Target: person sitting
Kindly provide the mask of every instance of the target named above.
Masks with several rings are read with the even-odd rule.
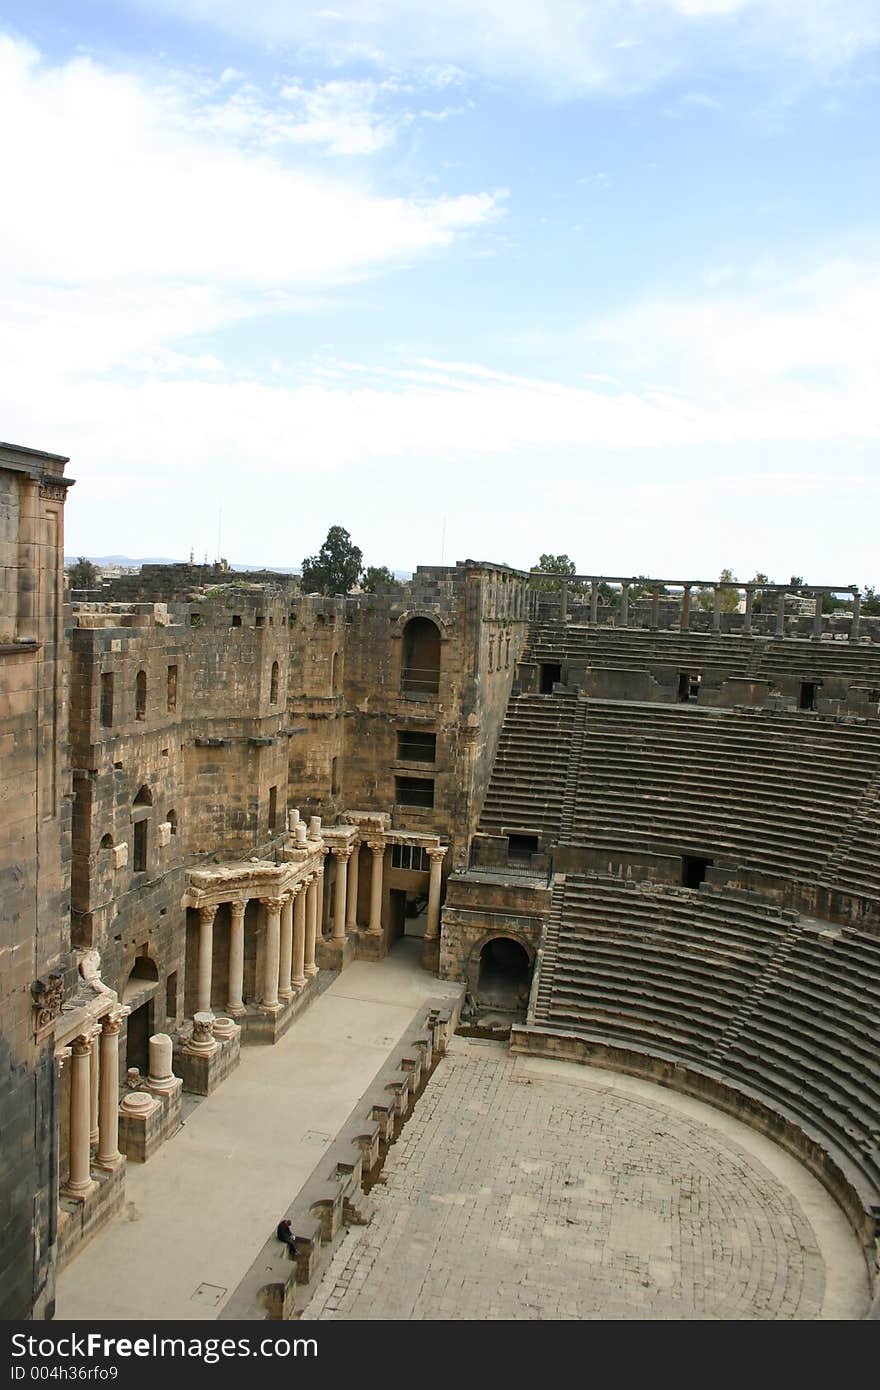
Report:
[[[291,1257],[295,1256],[296,1252],[296,1237],[292,1230],[290,1219],[285,1219],[280,1222],[276,1230],[277,1239],[289,1246]]]

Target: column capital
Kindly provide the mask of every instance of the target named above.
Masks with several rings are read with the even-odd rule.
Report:
[[[348,845],[336,846],[331,847],[332,854],[340,861],[345,862],[351,857],[352,851],[352,847]]]
[[[268,911],[281,913],[284,903],[284,894],[260,897],[259,901]]]
[[[72,1057],[80,1057],[91,1055],[92,1040],[93,1036],[91,1032],[84,1032],[72,1039],[69,1045]]]
[[[386,847],[385,841],[368,840],[367,843],[370,850],[374,856],[384,855]]]
[[[215,918],[219,904],[206,904],[200,905],[197,909],[200,921],[208,924],[212,924]]]
[[[448,846],[437,846],[435,847],[428,847],[425,851],[432,862],[441,862],[448,851]]]
[[[313,876],[315,880],[322,880],[324,876],[324,867],[322,863],[321,865],[314,870]]]
[[[131,1012],[129,1006],[122,1006],[101,1017],[100,1030],[103,1036],[118,1035],[121,1031],[124,1020]]]

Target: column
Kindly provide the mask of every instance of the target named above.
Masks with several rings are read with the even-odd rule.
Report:
[[[293,960],[292,987],[298,992],[304,988],[306,981],[304,970],[306,935],[306,907],[307,891],[311,881],[311,877],[294,886],[293,892],[295,896],[294,913]]]
[[[849,639],[852,642],[859,642],[860,620],[860,602],[861,596],[858,591],[853,594],[852,618]]]
[[[279,976],[279,996],[283,999],[288,1000],[293,997],[294,992],[291,987],[293,936],[293,909],[294,893],[287,892],[283,895],[282,900]]]
[[[595,625],[598,621],[598,602],[599,592],[598,581],[594,579],[591,583],[590,616],[590,622]]]
[[[436,847],[427,850],[430,861],[430,873],[426,931],[425,940],[435,940],[439,938],[441,880],[442,862],[447,851],[446,847]]]
[[[347,890],[347,868],[351,850],[347,847],[334,847],[332,851],[336,861],[336,879],[332,939],[338,941],[345,941]]]
[[[629,586],[626,582],[621,585],[621,599],[620,624],[623,628],[628,626],[628,592]]]
[[[359,874],[359,862],[360,844],[358,840],[352,847],[352,851],[348,864],[346,927],[347,931],[354,931],[357,927],[357,905]]]
[[[282,897],[269,897],[259,899],[266,910],[267,922],[264,953],[263,989],[261,1003],[261,1008],[275,1012],[279,1007],[278,990],[280,955],[280,920],[283,901]]]
[[[680,630],[685,631],[689,630],[690,599],[691,593],[691,589],[690,585],[684,585],[682,593],[680,616]]]
[[[751,635],[752,631],[752,612],[754,591],[750,586],[746,586],[745,592],[746,596],[744,617],[743,630],[744,635]]]
[[[562,579],[560,587],[560,617],[564,622],[567,617],[567,598],[568,590],[566,580]]]
[[[213,925],[218,905],[212,904],[198,907],[199,925],[198,966],[197,985],[197,1012],[211,1012],[211,1004],[213,937]]]
[[[90,1071],[90,1112],[91,1116],[90,1145],[97,1145],[99,1137],[99,1053],[98,1046],[99,1031],[97,1028],[92,1035],[91,1040]]]
[[[813,625],[813,640],[820,640],[822,632],[822,594],[818,592],[815,596],[816,608]]]
[[[230,932],[228,978],[228,988],[229,1000],[226,1006],[226,1013],[233,1017],[239,1016],[245,1012],[243,997],[244,948],[244,921],[246,909],[246,899],[237,899],[230,902]]]
[[[306,977],[312,977],[318,973],[315,961],[315,952],[317,928],[317,918],[319,897],[318,876],[317,871],[309,880],[306,908],[306,927],[304,973]]]
[[[71,1044],[69,1152],[69,1176],[64,1190],[67,1195],[83,1196],[91,1189],[93,1182],[90,1173],[90,1072],[91,1036],[79,1035]]]
[[[716,584],[714,588],[713,611],[713,630],[719,633],[721,625],[721,616],[722,590],[720,586]]]
[[[785,634],[785,601],[786,595],[784,591],[779,593],[778,598],[776,621],[776,636],[782,638]]]
[[[382,902],[383,874],[383,864],[385,849],[385,842],[368,841],[372,856],[371,892],[369,934],[381,936],[382,928],[381,918]]]
[[[660,597],[659,588],[655,588],[652,592],[651,628],[655,630],[659,627],[659,607]]]
[[[316,871],[317,910],[316,908],[317,930],[323,936],[325,933],[325,925],[324,914],[325,910],[324,889],[324,857],[320,866]]]
[[[100,1168],[113,1170],[125,1161],[119,1150],[118,1140],[119,1074],[118,1041],[126,1011],[117,1010],[101,1019],[100,1046],[100,1093],[99,1116],[99,1142],[96,1163]]]

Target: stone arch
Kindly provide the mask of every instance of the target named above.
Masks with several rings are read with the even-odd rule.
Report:
[[[523,1010],[527,1004],[536,955],[535,947],[527,937],[514,929],[488,931],[472,946],[465,972],[468,990],[479,1004]],[[501,974],[492,982],[493,969]],[[496,947],[493,943],[508,943]]]
[[[152,794],[148,785],[145,784],[141,786],[133,799],[133,806],[153,806],[153,801]]]
[[[272,663],[270,679],[270,704],[277,704],[279,696],[279,664],[277,660]]]
[[[403,631],[401,658],[401,688],[404,692],[419,695],[436,695],[439,688],[442,634],[440,627],[433,616],[416,615],[409,618]]]

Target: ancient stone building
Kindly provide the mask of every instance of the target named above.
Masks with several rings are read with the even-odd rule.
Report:
[[[471,1025],[511,1029],[512,1049],[613,1065],[698,1094],[747,1118],[796,1152],[836,1196],[870,1252],[880,1197],[877,956],[880,906],[880,632],[857,611],[823,618],[820,592],[748,585],[729,603],[724,586],[588,576],[567,586],[482,561],[419,569],[408,584],[376,594],[302,595],[295,580],[188,566],[151,566],[78,596],[62,619],[64,459],[0,445],[4,560],[2,657],[3,1089],[3,1306],[7,1316],[51,1316],[53,1275],[124,1201],[126,1163],[146,1162],[178,1129],[182,1090],[207,1095],[239,1064],[242,1045],[272,1045],[352,959],[381,960],[403,936],[417,936],[423,968],[466,986]],[[393,1131],[395,1099],[377,1124]]]
[[[67,679],[62,616],[63,521],[65,497],[72,480],[64,478],[65,458],[0,443],[0,747],[0,1092],[3,1120],[0,1153],[0,1316],[50,1315],[53,1304],[53,1266],[57,1210],[56,1121],[57,1091],[54,1028],[65,990],[71,987],[69,947],[70,781],[67,748]]]

